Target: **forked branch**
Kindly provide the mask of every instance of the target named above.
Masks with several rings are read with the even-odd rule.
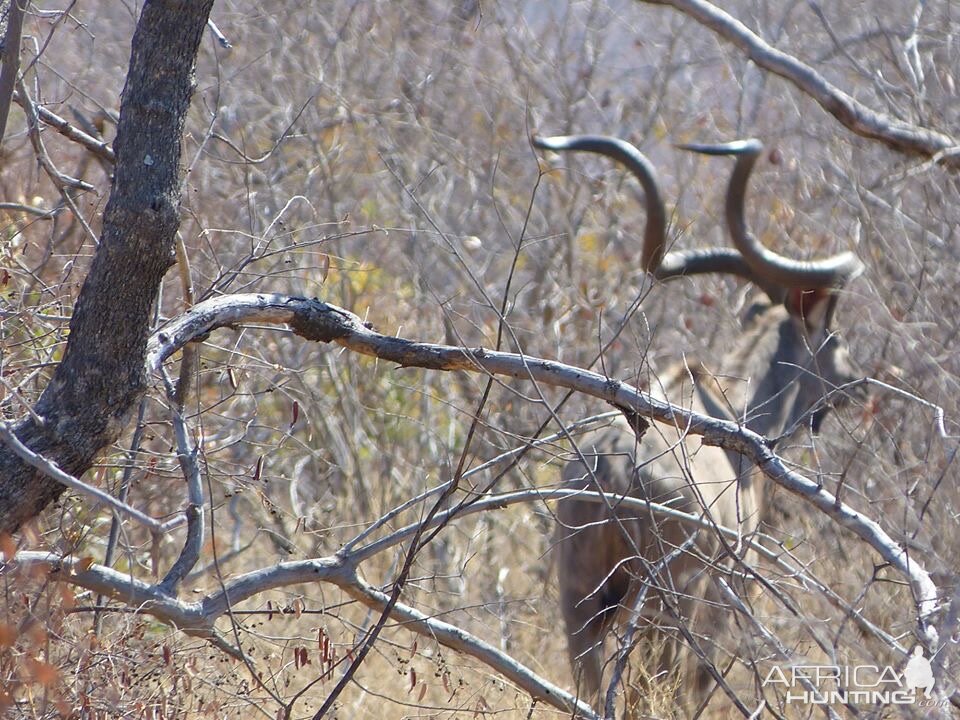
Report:
[[[320,301],[273,294],[244,294],[220,297],[199,304],[154,335],[148,344],[147,365],[153,371],[184,344],[224,326],[245,322],[286,323],[305,339],[334,343],[361,354],[396,363],[401,366],[438,370],[480,372],[517,378],[578,391],[701,436],[704,443],[736,451],[750,460],[771,480],[799,496],[872,547],[890,565],[909,580],[917,602],[919,631],[932,646],[938,641],[935,627],[929,622],[938,605],[938,590],[926,570],[888,535],[878,523],[840,501],[818,483],[791,469],[769,446],[764,437],[736,423],[713,418],[655,399],[624,383],[596,373],[557,362],[510,353],[418,342],[378,333],[351,312]]]
[[[148,345],[148,368],[156,371],[173,352],[221,327],[243,323],[287,324],[304,338],[337,344],[354,351],[409,367],[480,372],[515,377],[583,392],[703,436],[705,443],[734,449],[754,461],[768,477],[802,497],[869,544],[883,559],[909,579],[918,603],[918,626],[930,646],[936,646],[937,636],[930,617],[937,608],[938,591],[925,569],[902,551],[877,523],[843,504],[817,484],[788,468],[768,447],[764,438],[734,423],[713,419],[651,398],[633,388],[610,378],[560,363],[508,353],[416,342],[378,333],[352,313],[320,301],[278,295],[252,294],[220,297],[199,304],[153,336]],[[61,558],[51,553],[21,552],[5,568],[45,565],[58,579],[108,595],[236,654],[237,650],[216,632],[215,622],[237,603],[270,589],[301,583],[331,582],[365,605],[383,612],[388,595],[360,581],[356,567],[364,560],[408,538],[412,525],[364,546],[347,548],[329,557],[277,564],[228,579],[224,587],[192,603],[177,598],[175,585],[152,585],[81,558]],[[414,608],[398,603],[389,613],[417,632],[483,661],[530,693],[555,707],[587,717],[596,717],[583,703],[549,683],[510,657],[458,628],[423,615]],[[525,502],[562,492],[530,493],[525,495],[484,498],[461,512],[480,512],[514,502]],[[657,512],[670,512],[670,508],[650,508]],[[446,522],[446,517],[436,516],[434,523]],[[692,516],[683,522],[703,523]]]
[[[335,556],[279,564],[251,572],[229,580],[223,589],[194,602],[184,602],[158,586],[149,585],[127,575],[77,557],[61,557],[49,552],[29,551],[18,553],[13,561],[0,565],[4,573],[16,569],[45,568],[51,579],[70,583],[113,598],[178,628],[189,635],[204,638],[235,657],[241,657],[241,652],[225,640],[216,630],[215,623],[233,605],[267,590],[297,584],[323,582],[333,584],[364,605],[376,611],[386,610],[390,595],[369,585],[358,576],[355,564],[347,558]],[[599,718],[582,701],[542,678],[510,656],[460,628],[426,615],[402,603],[395,603],[389,615],[412,631],[479,660],[511,680],[526,692],[560,710],[590,720]]]
[[[277,564],[227,579],[222,588],[189,602],[177,598],[175,587],[151,584],[78,556],[61,557],[51,552],[22,551],[10,562],[0,564],[3,573],[15,570],[46,569],[50,579],[95,591],[174,626],[189,635],[204,639],[237,658],[242,654],[217,632],[215,625],[232,607],[268,590],[300,584],[321,582],[334,585],[372,610],[383,611],[390,596],[361,580],[356,568],[364,561],[409,539],[416,525],[400,528],[375,542],[354,550],[343,547],[336,555]],[[526,692],[565,712],[577,711],[579,718],[597,717],[585,705],[506,654],[456,626],[428,616],[400,602],[389,615],[410,630],[481,661],[509,679]],[[830,602],[849,615],[866,632],[882,641],[891,651],[906,655],[906,649],[847,605],[812,576],[783,558],[781,553],[757,542],[772,543],[769,538],[740,538],[791,577],[824,594]],[[535,489],[483,497],[466,507],[448,511],[461,516],[499,510],[514,504],[558,500],[573,495],[592,502],[607,502],[598,492]],[[710,520],[637,498],[628,497],[618,500],[626,506],[648,509],[658,515],[678,519],[691,527],[719,531],[732,540],[739,538],[736,530],[715,526]],[[435,517],[425,530],[449,521],[445,513]]]

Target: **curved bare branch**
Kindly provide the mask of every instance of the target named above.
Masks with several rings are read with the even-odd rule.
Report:
[[[756,465],[768,478],[809,503],[873,548],[884,560],[909,580],[917,601],[919,632],[934,646],[938,634],[929,620],[938,607],[939,591],[927,571],[876,522],[842,502],[820,484],[795,471],[771,449],[765,437],[735,422],[712,418],[654,398],[625,383],[584,369],[557,362],[510,353],[418,342],[378,333],[353,313],[321,301],[274,294],[243,294],[220,297],[199,304],[154,335],[148,343],[148,369],[154,369],[183,345],[220,327],[246,321],[286,323],[303,338],[323,342],[333,342],[352,351],[410,367],[449,371],[458,370],[508,376],[585,393],[702,437],[704,443],[738,452]]]
[[[282,563],[241,574],[226,581],[220,589],[188,603],[176,597],[174,588],[163,584],[151,585],[126,574],[72,555],[64,557],[45,551],[21,551],[9,562],[0,564],[0,572],[41,567],[50,573],[50,579],[96,591],[176,627],[189,635],[204,638],[234,656],[238,651],[217,634],[215,624],[230,608],[267,590],[300,584],[322,582],[333,584],[372,609],[383,610],[390,597],[359,579],[357,565],[409,538],[416,524],[397,530],[371,544],[353,551],[343,547],[336,555]],[[582,703],[542,678],[516,660],[456,626],[425,615],[399,602],[390,614],[393,619],[403,622],[407,629],[433,639],[450,648],[476,658],[503,675],[534,696],[568,713],[576,708],[581,717],[595,717]],[[906,656],[907,649],[851,607],[828,587],[800,567],[785,560],[782,549],[773,550],[777,541],[765,536],[741,537],[737,530],[716,525],[707,519],[639,498],[627,497],[617,499],[623,506],[649,510],[661,516],[674,518],[692,526],[719,532],[732,540],[742,541],[793,578],[823,594],[832,604],[850,616],[863,631],[877,638],[893,652]],[[464,515],[500,510],[513,504],[557,500],[574,495],[581,499],[598,503],[607,501],[600,492],[564,489],[531,489],[482,497],[468,506],[437,515],[424,529],[435,527],[448,521],[447,513]],[[953,628],[945,622],[945,632]]]
[[[353,563],[338,556],[283,563],[251,572],[229,580],[224,589],[195,602],[183,602],[157,586],[152,586],[113,570],[76,557],[61,557],[49,552],[25,551],[0,567],[5,571],[21,568],[41,567],[49,570],[51,579],[63,581],[110,596],[176,627],[188,634],[206,639],[235,656],[239,654],[216,631],[214,624],[232,605],[269,589],[304,583],[330,582],[371,609],[382,611],[388,606],[389,596],[360,579]],[[407,605],[396,603],[389,615],[410,630],[479,660],[505,676],[531,695],[562,711],[593,720],[599,718],[585,703],[544,679],[508,655],[461,628],[428,616]]]
[[[697,21],[740,49],[758,66],[785,79],[811,98],[852,132],[863,137],[881,142],[891,148],[908,154],[934,158],[953,168],[960,166],[960,143],[949,135],[902,121],[873,110],[830,83],[812,67],[793,56],[770,45],[736,18],[706,0],[641,0],[650,4],[668,5]]]

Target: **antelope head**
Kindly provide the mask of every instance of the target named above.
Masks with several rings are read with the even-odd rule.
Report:
[[[685,144],[677,147],[708,155],[722,155],[736,157],[725,199],[726,224],[734,248],[716,247],[667,252],[667,214],[656,172],[649,160],[633,145],[621,139],[604,136],[583,135],[532,138],[535,146],[555,151],[586,151],[610,157],[630,170],[645,191],[646,220],[640,265],[659,280],[705,273],[730,273],[746,279],[762,290],[772,302],[764,316],[765,325],[782,321],[780,332],[750,339],[755,333],[752,327],[745,329],[744,340],[730,358],[737,361],[753,385],[745,405],[751,409],[745,420],[751,428],[768,435],[793,427],[810,411],[812,428],[816,430],[832,404],[843,399],[844,393],[835,396],[834,390],[858,378],[845,347],[834,330],[834,312],[840,289],[863,271],[863,265],[853,253],[846,252],[818,260],[793,260],[765,247],[746,229],[745,206],[748,181],[764,145],[755,139],[719,144]],[[780,413],[769,411],[774,402]]]

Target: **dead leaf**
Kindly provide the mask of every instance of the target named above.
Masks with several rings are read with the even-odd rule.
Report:
[[[299,619],[301,616],[305,608],[305,604],[302,598],[297,597],[293,600],[290,606],[296,618]]]
[[[0,623],[0,649],[5,649],[13,646],[17,639],[18,633],[16,626],[4,623]]]

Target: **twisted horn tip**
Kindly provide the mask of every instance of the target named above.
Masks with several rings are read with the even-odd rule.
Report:
[[[741,140],[718,144],[708,144],[692,143],[676,144],[675,147],[686,150],[708,155],[759,155],[763,150],[763,144],[759,139],[753,138]]]
[[[535,135],[531,138],[534,146],[541,149],[554,150],[562,150],[569,146],[571,141],[576,136],[555,136],[547,137]]]

